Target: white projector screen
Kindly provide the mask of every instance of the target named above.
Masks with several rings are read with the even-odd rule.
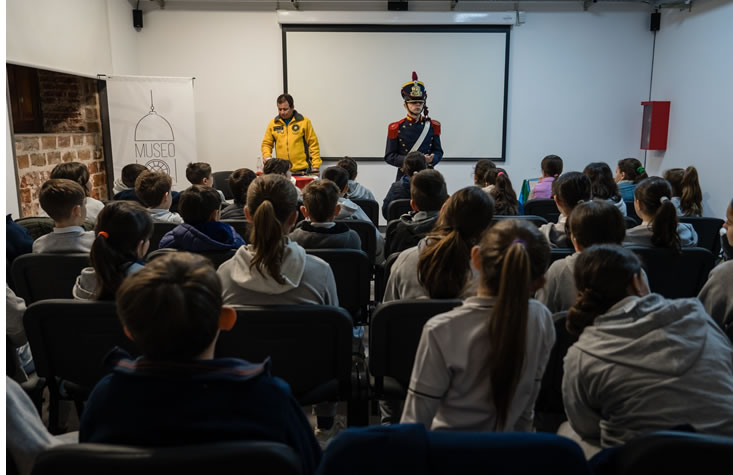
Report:
[[[504,161],[505,153],[509,28],[488,26],[454,27],[283,25],[284,89],[294,97],[296,110],[311,119],[319,141],[322,158],[339,158],[347,155],[362,160],[381,160],[384,155],[388,124],[406,116],[400,92],[402,85],[411,80],[412,71],[416,71],[420,80],[425,84],[430,117],[442,124],[441,140],[445,160],[475,160],[481,158]]]

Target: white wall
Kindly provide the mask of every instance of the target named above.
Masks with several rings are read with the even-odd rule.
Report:
[[[132,8],[130,4],[127,0],[106,0],[107,6],[107,19],[109,27],[109,40],[112,69],[104,72],[120,75],[138,75],[138,62],[137,58],[139,45],[137,33],[133,26],[132,19]]]
[[[647,168],[651,173],[661,175],[665,169],[694,165],[698,170],[704,195],[704,215],[724,218],[727,206],[733,196],[733,120],[730,115],[733,108],[733,62],[731,58],[733,47],[733,3],[725,0],[701,0],[694,2],[691,12],[672,9],[663,12],[655,53],[652,100],[671,100],[668,146],[666,151],[648,153]]]
[[[13,63],[93,77],[100,73],[107,73],[111,71],[112,63],[111,59],[107,10],[107,2],[96,0],[6,0],[6,61]]]

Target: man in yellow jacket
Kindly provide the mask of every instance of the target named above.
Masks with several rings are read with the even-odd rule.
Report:
[[[264,162],[272,157],[273,145],[275,148],[277,157],[291,161],[292,166],[291,171],[294,174],[305,174],[318,172],[321,165],[320,151],[317,137],[309,119],[295,111],[293,97],[288,94],[282,94],[277,98],[278,116],[271,120],[266,130],[261,146],[262,155]]]

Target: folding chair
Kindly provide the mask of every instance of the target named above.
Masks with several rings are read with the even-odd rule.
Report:
[[[722,219],[710,217],[686,217],[684,216],[679,218],[679,222],[691,224],[698,235],[698,242],[697,246],[710,250],[715,257],[719,255],[721,247],[720,231],[724,223]]]
[[[173,230],[178,225],[174,223],[167,223],[157,222],[153,224],[153,232],[150,238],[149,252],[159,249],[159,244],[164,235]]]
[[[384,264],[382,264],[375,266],[375,302],[382,302],[386,288],[386,284],[389,278],[393,264],[399,256],[400,252],[394,252],[389,255]]]
[[[236,232],[248,243],[249,237],[250,223],[246,220],[235,220],[222,220],[222,222],[226,223],[233,227]]]
[[[43,253],[41,254],[27,254],[17,257],[12,264],[11,272],[17,295],[23,298],[27,305],[37,301],[46,299],[71,298],[74,285],[83,268],[90,266],[89,254],[83,253],[57,254]]]
[[[236,250],[212,251],[181,251],[174,249],[165,248],[163,249],[159,249],[148,254],[145,261],[149,262],[157,258],[171,253],[182,252],[189,252],[206,257],[213,265],[215,269],[228,260],[235,256]]]
[[[551,248],[550,259],[550,264],[556,261],[564,258],[573,254],[575,251],[574,249],[564,248]]]
[[[387,211],[387,218],[388,222],[398,218],[402,215],[411,211],[410,199],[397,199],[390,202]]]
[[[637,225],[641,223],[642,221],[640,217],[638,215],[635,209],[634,204],[634,200],[624,200],[624,201],[626,205],[627,212],[627,216],[632,218],[636,220],[638,224]]]
[[[369,312],[371,269],[369,263],[369,259],[364,251],[352,249],[307,249],[307,253],[319,257],[329,264],[333,272],[337,287],[339,306],[346,309],[350,314],[355,325],[367,324]]]
[[[551,223],[557,223],[560,215],[560,213],[553,199],[534,199],[527,201],[524,205],[524,215],[534,215],[539,216]]]
[[[222,191],[224,195],[226,200],[232,200],[234,197],[232,192],[230,188],[228,180],[232,173],[232,171],[220,171],[212,173],[213,181],[213,187],[218,190]]]
[[[379,225],[379,204],[377,201],[368,199],[352,199],[351,201],[360,206],[370,219],[377,228]]]
[[[658,293],[667,298],[677,298],[696,297],[707,280],[709,274],[714,266],[715,258],[709,250],[699,247],[683,248],[679,254],[670,249],[635,246],[629,246],[640,258],[647,274],[651,291]]]
[[[376,248],[377,244],[376,229],[374,225],[371,221],[346,219],[340,221],[356,232],[360,236],[362,250],[366,253],[369,258],[370,266],[374,266],[376,255]]]

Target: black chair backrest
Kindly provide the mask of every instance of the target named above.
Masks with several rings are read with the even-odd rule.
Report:
[[[96,475],[100,474],[113,475],[158,475],[162,473],[191,474],[196,473],[200,474],[211,473],[226,475],[231,474],[253,473],[267,475],[298,475],[302,473],[301,462],[298,456],[292,448],[282,443],[266,441],[223,441],[209,444],[169,447],[152,447],[148,448],[119,445],[97,444],[86,443],[55,446],[40,453],[34,464],[32,475],[48,475],[62,473],[68,473],[78,475]]]
[[[535,224],[538,228],[543,225],[549,223],[546,219],[540,216],[532,215],[506,215],[504,216],[494,216],[492,220],[492,224],[498,221],[506,219],[514,219],[525,220]]]
[[[625,204],[626,204],[627,216],[633,218],[640,224],[642,221],[640,217],[638,215],[635,209],[634,204],[634,200],[624,200]]]
[[[34,240],[44,235],[52,232],[55,225],[52,218],[43,216],[34,216],[32,217],[20,218],[15,221],[17,224],[25,228]],[[94,230],[96,223],[90,220],[86,220],[83,224],[83,228],[87,231]]]
[[[560,213],[553,199],[533,199],[527,201],[524,205],[524,215],[534,215],[542,217],[551,223],[557,223],[560,215]]]
[[[272,360],[272,374],[288,382],[296,399],[303,405],[327,401],[347,400],[350,394],[351,380],[352,320],[347,311],[339,307],[316,305],[285,305],[281,306],[265,306],[237,307],[237,321],[232,330],[221,332],[216,348],[216,357],[235,357],[258,363],[269,356]]]
[[[229,184],[228,180],[232,173],[232,171],[220,171],[212,173],[213,181],[213,187],[218,190],[222,191],[222,192],[227,200],[232,200],[234,197]]]
[[[126,337],[117,316],[115,302],[111,301],[82,301],[54,299],[34,303],[28,307],[24,315],[24,324],[33,355],[37,373],[51,381],[53,377],[68,380],[90,391],[106,372],[102,362],[107,353],[116,346],[123,348],[133,355],[138,355],[139,352],[133,342]]]
[[[170,223],[154,222],[153,225],[153,231],[150,239],[149,252],[159,249],[159,244],[164,235],[173,230],[178,225],[174,223]]]
[[[687,432],[669,431],[660,431],[644,435],[629,441],[610,454],[610,458],[606,462],[610,469],[608,473],[630,475],[646,475],[652,473],[680,474],[703,473],[727,473],[730,468],[731,453],[733,455],[733,437],[729,436],[700,434]]]
[[[708,217],[688,217],[683,216],[678,219],[683,223],[688,223],[692,225],[698,235],[698,247],[709,249],[716,258],[719,255],[721,246],[720,234],[720,230],[724,224],[724,220],[718,218]]]
[[[707,249],[697,247],[683,248],[679,254],[669,249],[637,246],[629,246],[640,258],[647,274],[651,291],[662,295],[667,298],[679,298],[696,297],[707,280],[708,276],[714,266],[715,256]]]
[[[337,287],[339,306],[348,310],[355,324],[363,324],[367,322],[370,291],[371,270],[368,256],[362,250],[348,249],[308,249],[306,253],[319,257],[329,264],[333,272]]]
[[[370,352],[369,357],[369,370],[374,378],[376,394],[382,394],[385,389],[384,384],[384,379],[389,378],[398,384],[397,390],[391,393],[387,399],[398,399],[403,398],[408,386],[416,352],[424,324],[435,315],[449,311],[463,302],[458,299],[443,300],[431,299],[419,299],[417,300],[403,300],[386,303],[379,306],[372,317],[369,335]]]
[[[232,250],[216,251],[189,251],[191,252],[208,258],[216,269],[226,261],[232,258],[235,254],[237,250],[231,249]],[[171,253],[184,252],[168,248],[159,249],[150,253],[146,256],[146,261],[149,262],[157,258]]]
[[[17,295],[23,298],[28,305],[34,302],[46,299],[71,298],[74,285],[83,268],[90,266],[89,253],[48,254],[27,254],[17,257],[12,264],[11,272]]]
[[[638,221],[634,218],[629,216],[625,216],[624,219],[626,227],[626,229],[629,229],[637,226],[641,223]]]
[[[578,340],[578,336],[570,334],[566,328],[566,324],[567,310],[553,315],[553,319],[556,335],[556,341],[551,351],[542,381],[540,392],[535,403],[535,412],[546,412],[564,415],[565,414],[562,396],[562,381],[564,373],[564,358],[571,346]]]
[[[366,199],[351,199],[354,203],[360,206],[370,219],[373,222],[374,226],[379,226],[379,209],[380,207],[378,202],[374,200]]]
[[[375,302],[382,302],[386,288],[386,284],[390,275],[392,266],[399,256],[401,252],[394,252],[389,255],[384,263],[376,266],[375,277]]]
[[[374,224],[371,221],[346,219],[345,220],[339,221],[347,225],[350,229],[356,231],[360,238],[362,250],[366,253],[369,258],[369,263],[373,266],[375,261],[377,244],[376,239],[376,232]]]
[[[564,258],[573,254],[575,251],[574,249],[564,248],[551,248],[550,260],[550,264],[556,261]]]
[[[410,212],[412,209],[410,203],[410,199],[397,199],[390,202],[388,206],[387,213],[387,220],[390,221],[397,219],[403,214]]]
[[[246,220],[222,220],[222,222],[226,223],[233,227],[236,232],[248,243],[249,237],[250,223]]]

